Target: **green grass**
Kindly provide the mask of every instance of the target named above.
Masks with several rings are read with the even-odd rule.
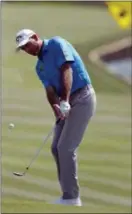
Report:
[[[83,208],[64,207],[60,206],[54,206],[49,204],[45,204],[45,203],[41,201],[37,201],[37,202],[33,200],[23,200],[25,199],[20,197],[19,199],[17,198],[12,200],[10,197],[6,200],[5,199],[4,205],[10,207],[10,213],[16,212],[22,213],[24,209],[25,210],[28,212],[30,212],[31,209],[32,211],[32,213],[39,213],[38,208],[38,206],[41,211],[41,213],[83,213],[107,213],[109,209],[109,213],[128,213],[128,211],[126,208],[122,208],[120,211],[116,205],[112,207],[109,205],[104,206],[96,204],[98,205],[94,206],[93,204],[89,203],[89,205],[85,207],[84,205],[83,210],[81,209]],[[22,208],[20,212],[20,203]]]
[[[3,75],[2,93],[3,97],[2,101],[3,105],[2,112],[2,188],[3,192],[2,197],[2,213],[9,213],[64,213],[68,212],[79,213],[130,213],[131,184],[131,102],[130,87],[123,82],[110,75],[105,71],[100,69],[87,60],[88,51],[97,46],[117,38],[122,38],[131,32],[119,29],[114,21],[109,15],[106,9],[102,8],[98,8],[78,6],[72,4],[60,3],[52,5],[52,3],[3,3],[2,15],[3,27],[3,59],[2,63]],[[72,42],[79,51],[88,69],[97,93],[97,111],[86,132],[83,142],[80,146],[78,153],[79,171],[79,178],[81,189],[81,193],[84,206],[80,208],[72,207],[66,207],[48,204],[52,200],[60,196],[60,189],[57,180],[56,170],[54,161],[50,151],[50,146],[51,138],[45,146],[39,157],[34,163],[26,176],[22,178],[15,178],[12,174],[13,171],[22,171],[29,162],[36,150],[41,144],[44,138],[51,128],[54,123],[54,116],[46,100],[44,90],[34,71],[35,59],[22,53],[17,55],[14,53],[15,43],[15,32],[23,27],[32,28],[43,37],[51,37],[55,35],[60,35]],[[8,125],[11,121],[15,124],[15,128],[9,132]],[[53,15],[48,18],[51,13]]]

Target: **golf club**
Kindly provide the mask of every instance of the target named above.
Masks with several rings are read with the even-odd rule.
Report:
[[[30,163],[29,164],[25,169],[24,171],[20,173],[18,172],[14,172],[12,173],[16,176],[20,176],[18,177],[24,176],[31,166],[35,160],[38,156],[41,150],[49,138],[52,134],[54,130],[55,126],[55,124],[52,129],[46,137],[42,143],[42,144],[35,154],[33,158],[32,158]],[[56,121],[56,124],[58,124],[60,120],[60,119]]]

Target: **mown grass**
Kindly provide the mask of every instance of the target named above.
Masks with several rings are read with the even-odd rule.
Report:
[[[114,21],[109,15],[105,8],[76,6],[71,4],[57,3],[28,3],[3,3],[2,16],[3,27],[2,31],[3,41],[3,53],[2,70],[3,78],[2,91],[3,95],[2,124],[2,188],[3,192],[2,199],[2,213],[46,213],[51,212],[98,213],[119,212],[130,213],[130,189],[128,188],[131,184],[131,165],[130,161],[131,153],[131,107],[130,88],[123,82],[115,78],[106,72],[97,67],[87,60],[88,52],[93,48],[116,38],[120,38],[130,34],[130,32],[119,29]],[[59,190],[57,181],[56,170],[50,151],[50,146],[51,138],[45,147],[27,175],[22,179],[16,179],[12,174],[13,171],[22,171],[29,162],[37,148],[42,142],[44,137],[49,131],[54,122],[54,118],[51,110],[45,98],[44,90],[34,71],[35,59],[21,53],[17,55],[14,51],[15,47],[15,37],[16,31],[24,27],[32,29],[39,33],[41,37],[51,37],[55,35],[60,35],[72,42],[80,53],[88,69],[97,93],[97,100],[98,102],[96,115],[91,122],[78,152],[79,164],[79,177],[81,188],[82,199],[85,205],[81,208],[69,207],[64,207],[47,204],[50,197],[59,197]],[[11,121],[15,124],[15,128],[9,132],[8,125]],[[120,197],[121,203],[117,197]],[[107,194],[104,197],[103,193]],[[38,186],[37,181],[40,182]],[[114,185],[118,183],[117,187]]]

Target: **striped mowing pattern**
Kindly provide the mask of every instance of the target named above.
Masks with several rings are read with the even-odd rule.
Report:
[[[54,123],[54,119],[52,115],[46,100],[41,100],[42,90],[36,90],[34,99],[33,96],[34,92],[30,90],[19,90],[19,94],[15,89],[11,89],[9,93],[5,89],[5,94],[3,102],[2,117],[2,189],[3,203],[8,197],[15,198],[13,197],[23,198],[26,200],[32,200],[48,202],[55,199],[61,194],[59,185],[57,181],[56,170],[52,155],[51,156],[50,149],[51,137],[38,158],[25,177],[19,178],[13,176],[12,171],[23,171],[49,131]],[[96,115],[87,130],[83,141],[78,152],[79,170],[79,179],[81,190],[81,195],[85,206],[99,205],[104,206],[116,206],[119,211],[125,209],[129,210],[131,205],[131,173],[130,169],[131,165],[130,150],[130,120],[129,97],[118,96],[114,104],[117,108],[111,109],[112,104],[115,97],[107,97],[103,95],[98,95],[98,107]],[[15,124],[15,128],[12,130],[8,130],[8,125],[11,121]],[[127,108],[124,101],[128,103]],[[106,107],[104,104],[102,101],[106,102]],[[117,110],[120,105],[120,111]]]

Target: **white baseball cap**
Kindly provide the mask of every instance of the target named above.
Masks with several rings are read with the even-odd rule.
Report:
[[[35,32],[29,29],[24,29],[20,30],[16,35],[16,38],[17,48],[22,47],[20,46],[26,45],[29,41],[31,37],[32,36],[36,34]]]

